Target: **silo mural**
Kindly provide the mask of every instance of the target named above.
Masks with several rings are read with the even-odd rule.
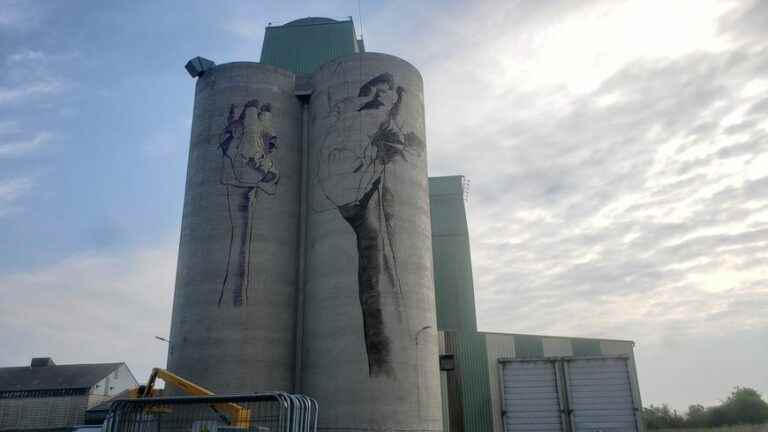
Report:
[[[231,296],[233,306],[240,306],[247,301],[250,283],[248,262],[253,230],[252,225],[254,206],[258,205],[258,195],[275,195],[277,188],[279,174],[272,156],[277,147],[277,140],[271,121],[271,105],[267,103],[260,104],[257,98],[245,103],[238,116],[235,116],[235,104],[231,105],[219,147],[222,159],[221,176],[221,184],[226,187],[227,209],[230,226],[230,237],[226,271],[222,281],[218,302],[219,307],[227,294]]]
[[[294,95],[294,75],[287,71],[257,63],[239,62],[215,66],[198,77],[193,117],[168,361],[168,369],[219,393],[251,392],[261,390],[291,390],[293,382],[296,292],[296,271],[299,212],[298,194],[301,174],[301,105]]]
[[[369,371],[370,376],[382,374],[393,375],[390,360],[390,340],[384,327],[381,299],[382,277],[386,279],[387,287],[393,291],[397,313],[401,318],[400,303],[403,298],[402,282],[399,275],[393,224],[396,204],[391,186],[387,179],[387,166],[400,160],[407,162],[407,153],[416,158],[422,157],[425,142],[413,132],[404,130],[399,115],[406,89],[395,84],[392,74],[386,72],[372,78],[360,87],[357,96],[360,115],[373,115],[382,118],[375,130],[366,133],[365,140],[352,144],[342,141],[328,141],[334,135],[329,133],[321,146],[317,180],[325,196],[336,208],[355,233],[358,259],[357,278]],[[346,202],[336,201],[329,185],[329,176],[348,176],[350,167],[357,184],[356,193]],[[343,128],[343,112],[332,103],[329,110],[334,117],[332,129]],[[343,100],[341,105],[348,105],[349,100]]]
[[[412,64],[385,54],[362,53],[335,59],[322,65],[310,76],[298,77],[285,70],[256,63],[233,63],[215,66],[201,58],[192,67],[198,75],[174,303],[168,369],[222,394],[298,389],[320,403],[319,429],[330,431],[369,430],[434,431],[442,428],[426,155],[422,78]]]
[[[308,225],[308,269],[306,293],[308,307],[305,311],[303,390],[331,411],[320,426],[333,430],[345,428],[430,430],[440,428],[440,406],[433,396],[439,394],[434,303],[421,77],[414,67],[396,57],[367,53],[331,61],[314,73],[312,80],[314,91],[310,105],[310,169],[312,174],[309,198],[311,202]],[[344,374],[348,379],[332,382],[322,377]],[[324,358],[329,351],[334,353],[334,359]]]

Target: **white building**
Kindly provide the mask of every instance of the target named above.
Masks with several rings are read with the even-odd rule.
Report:
[[[66,428],[83,423],[85,411],[101,402],[112,398],[119,393],[139,385],[125,363],[113,363],[56,365],[51,358],[34,358],[29,366],[0,368],[0,431],[40,430]]]

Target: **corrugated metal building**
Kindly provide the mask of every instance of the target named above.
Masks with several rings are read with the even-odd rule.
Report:
[[[50,358],[34,358],[29,366],[0,368],[0,431],[21,430],[27,431],[66,428],[83,423],[86,410],[130,388],[138,387],[138,383],[125,363],[56,365]]]
[[[300,74],[310,74],[321,65],[335,58],[365,51],[363,41],[356,37],[354,25],[352,19],[338,20],[320,17],[309,17],[292,21],[283,25],[269,25],[266,29],[261,55],[260,63],[272,65]]]
[[[430,205],[431,209],[438,326],[441,331],[441,354],[444,424],[445,431],[552,431],[556,432],[607,431],[637,431],[641,429],[640,414],[641,404],[632,341],[517,334],[486,333],[477,331],[470,249],[465,208],[466,182],[462,176],[430,177]]]

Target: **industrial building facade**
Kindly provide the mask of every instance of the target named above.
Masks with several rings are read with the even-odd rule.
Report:
[[[594,431],[639,431],[639,399],[631,342],[588,339],[478,333],[462,176],[428,178],[422,77],[416,68],[395,56],[366,52],[351,20],[307,18],[267,28],[260,63],[240,62],[217,65],[198,56],[187,64],[188,73],[197,79],[168,362],[168,369],[219,393],[277,390],[305,393],[319,401],[321,431]]]
[[[438,327],[440,331],[441,379],[444,431],[492,431],[496,432],[539,431],[566,432],[601,430],[620,431],[641,431],[641,402],[632,341],[478,332],[465,201],[467,194],[465,180],[462,176],[430,177],[430,199]]]
[[[0,431],[65,429],[84,423],[86,410],[107,400],[128,389],[137,387],[138,383],[124,363],[56,365],[50,358],[34,358],[29,366],[0,368]]]

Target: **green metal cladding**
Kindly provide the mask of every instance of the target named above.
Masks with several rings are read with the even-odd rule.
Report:
[[[266,27],[260,62],[286,69],[295,73],[310,74],[319,66],[335,58],[360,52],[364,52],[362,41],[357,39],[353,22],[351,19],[341,21],[325,18],[310,17],[292,21],[284,25],[276,26],[271,25]]]
[[[600,340],[594,339],[572,339],[571,342],[573,349],[573,355],[578,357],[599,356],[603,354],[601,347]]]
[[[542,337],[534,335],[518,335],[514,337],[516,357],[519,358],[540,358],[544,357],[543,341]]]
[[[434,271],[438,330],[454,332],[456,344],[455,351],[460,376],[464,431],[490,431],[493,427],[492,423],[487,350],[485,337],[477,332],[475,304],[468,230],[464,201],[463,177],[459,176],[433,177],[429,179]]]

